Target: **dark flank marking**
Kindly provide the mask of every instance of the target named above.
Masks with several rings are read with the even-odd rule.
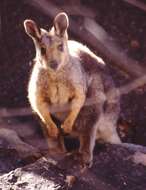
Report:
[[[98,73],[105,72],[106,69],[104,64],[103,66],[100,62],[99,64],[95,58],[94,58],[89,54],[85,53],[81,51],[80,51],[79,55],[81,62],[81,63],[83,67],[85,72],[89,74],[89,75],[92,74]]]

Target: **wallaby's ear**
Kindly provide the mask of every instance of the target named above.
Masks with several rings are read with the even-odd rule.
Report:
[[[41,35],[40,29],[34,21],[32,20],[27,19],[27,20],[24,21],[24,27],[27,34],[31,37],[35,39],[39,39]]]
[[[63,12],[60,13],[55,17],[54,22],[54,27],[56,35],[61,36],[59,37],[63,37],[65,35],[65,31],[66,32],[69,25],[69,20],[67,14]]]

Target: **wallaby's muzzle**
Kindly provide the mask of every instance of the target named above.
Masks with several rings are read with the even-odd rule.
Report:
[[[51,61],[50,66],[51,69],[56,70],[57,70],[59,64],[58,64],[56,60],[52,60],[54,61]]]

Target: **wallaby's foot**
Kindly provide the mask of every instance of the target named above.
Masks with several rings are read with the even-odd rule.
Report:
[[[79,151],[77,155],[76,153],[76,158],[79,162],[82,168],[91,168],[93,163],[93,156],[90,152],[89,154],[89,151]]]
[[[62,136],[60,138],[60,136],[56,139],[57,138],[53,138],[49,137],[48,139],[48,143],[49,153],[52,154],[59,154],[66,153],[66,149],[64,145],[64,140]]]
[[[82,152],[82,158],[83,166],[89,168],[91,168],[93,163],[93,157],[92,159],[93,155],[92,157],[91,153],[84,151],[86,152]]]

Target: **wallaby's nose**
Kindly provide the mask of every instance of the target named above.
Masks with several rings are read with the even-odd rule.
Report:
[[[52,69],[56,70],[58,66],[58,64],[56,60],[52,60],[54,61],[51,61],[50,66]]]

